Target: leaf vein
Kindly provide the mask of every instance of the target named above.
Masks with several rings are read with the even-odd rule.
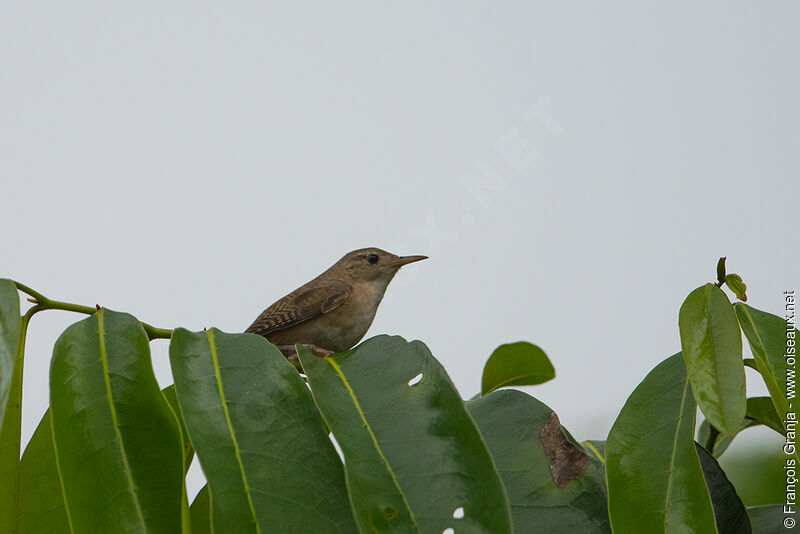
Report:
[[[374,446],[385,466],[404,503],[416,530],[421,533],[421,531],[413,512],[386,457],[384,455],[370,425],[367,421],[359,402],[352,388],[336,362],[331,357],[324,360],[331,365],[340,378],[349,394],[358,414],[369,434]]]
[[[207,330],[207,337],[209,344],[212,361],[219,394],[227,426],[230,434],[234,449],[235,455],[241,475],[247,500],[256,528],[256,532],[260,533],[261,531],[257,516],[255,511],[250,488],[248,483],[241,456],[241,452],[233,427],[223,387],[214,336],[212,330]]]

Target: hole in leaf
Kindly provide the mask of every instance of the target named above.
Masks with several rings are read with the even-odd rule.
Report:
[[[394,519],[398,516],[398,510],[395,508],[391,506],[385,506],[382,510],[383,516],[384,516],[386,520],[390,521]]]
[[[419,373],[419,374],[415,376],[408,381],[408,385],[412,387],[418,385],[421,380],[423,376],[423,373]]]
[[[442,531],[442,534],[455,534],[455,530],[451,527],[449,527]]]
[[[459,507],[454,510],[454,511],[452,515],[453,518],[459,519],[464,517],[464,509],[463,507]]]

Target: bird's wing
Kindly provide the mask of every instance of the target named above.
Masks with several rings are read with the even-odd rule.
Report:
[[[317,283],[308,287],[304,286],[276,302],[266,309],[246,331],[264,336],[289,328],[319,315],[330,312],[344,303],[350,296],[352,289],[350,285],[341,281],[333,281],[321,284]]]

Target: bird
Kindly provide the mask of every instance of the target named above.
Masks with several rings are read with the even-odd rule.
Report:
[[[294,365],[298,366],[295,345],[299,344],[323,357],[350,349],[362,339],[371,325],[388,285],[402,266],[429,258],[423,255],[399,256],[374,247],[368,247],[349,252],[320,275],[272,304],[260,314],[245,332],[263,336],[280,350]]]

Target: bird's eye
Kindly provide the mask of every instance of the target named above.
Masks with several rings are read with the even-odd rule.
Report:
[[[373,265],[378,263],[379,259],[378,255],[374,254],[370,254],[367,256],[367,260],[370,264],[374,264]]]

